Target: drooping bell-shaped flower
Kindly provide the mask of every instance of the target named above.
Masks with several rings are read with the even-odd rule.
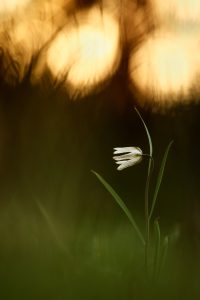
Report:
[[[142,150],[138,147],[124,147],[120,148],[114,148],[114,154],[120,154],[118,155],[113,156],[113,158],[118,166],[117,169],[119,171],[131,166],[132,166],[140,162],[141,162],[143,154]]]

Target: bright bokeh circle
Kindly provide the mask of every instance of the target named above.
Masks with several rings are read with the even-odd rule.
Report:
[[[94,8],[88,12],[77,17],[77,21],[66,26],[66,28],[60,33],[57,36],[50,46],[47,52],[47,65],[54,77],[64,81],[72,94],[81,93],[79,94],[84,94],[96,87],[102,82],[114,73],[118,66],[120,54],[119,37],[119,29],[117,21],[110,15],[105,12],[101,13],[100,9]]]

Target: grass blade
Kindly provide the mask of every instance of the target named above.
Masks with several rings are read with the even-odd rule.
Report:
[[[154,194],[152,203],[149,216],[149,220],[151,219],[155,206],[158,194],[162,180],[167,159],[169,152],[170,149],[172,145],[173,141],[171,141],[168,146],[164,154],[161,165],[158,176],[157,180]]]
[[[52,235],[56,241],[57,245],[59,245],[59,246],[61,249],[66,251],[66,248],[64,244],[60,239],[58,235],[58,233],[53,222],[51,217],[44,206],[42,204],[39,200],[36,200],[36,203],[49,229]]]
[[[140,118],[144,126],[145,130],[146,131],[149,143],[149,147],[150,151],[149,154],[152,158],[153,153],[153,149],[151,137],[148,129],[145,122],[142,117],[140,113],[139,112],[135,106],[135,110]]]
[[[151,137],[145,122],[139,112],[135,106],[135,109],[138,115],[142,122],[146,132],[148,138],[149,146],[149,154],[150,158],[148,163],[147,180],[146,178],[145,193],[144,209],[145,219],[145,266],[147,278],[148,278],[148,274],[149,270],[148,271],[149,266],[148,261],[149,245],[150,237],[150,227],[149,208],[149,190],[151,175],[152,169],[153,149]]]
[[[130,211],[127,207],[123,200],[120,197],[112,187],[97,173],[94,171],[91,172],[96,176],[106,189],[109,192],[126,215],[136,232],[139,238],[143,245],[145,245],[145,242],[141,232],[140,231]]]
[[[161,262],[160,265],[160,270],[162,270],[164,268],[167,256],[169,245],[169,237],[167,236],[166,235],[163,241],[162,250]]]
[[[159,275],[160,263],[160,247],[161,237],[160,228],[158,220],[155,220],[154,224],[154,228],[156,237],[155,252],[154,265],[154,279],[157,279]]]

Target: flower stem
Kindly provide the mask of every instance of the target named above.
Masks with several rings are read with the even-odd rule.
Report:
[[[148,256],[149,250],[150,232],[150,227],[149,210],[149,190],[151,174],[152,166],[152,159],[149,159],[149,162],[147,176],[145,188],[145,201],[144,205],[145,223],[145,271],[146,269],[147,279],[149,275],[149,270]]]
[[[149,269],[148,256],[149,251],[150,231],[150,227],[149,208],[149,189],[151,173],[152,169],[153,155],[153,149],[151,137],[145,122],[144,121],[142,117],[136,107],[135,108],[135,109],[138,115],[142,122],[146,132],[148,140],[149,146],[149,160],[147,176],[145,188],[145,200],[144,204],[145,222],[145,266],[147,277],[148,279],[149,272],[148,267]]]

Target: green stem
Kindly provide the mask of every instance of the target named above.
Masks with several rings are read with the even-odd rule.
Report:
[[[169,237],[167,236],[165,236],[163,243],[162,250],[162,254],[161,258],[160,269],[159,271],[162,270],[165,264],[168,251],[169,241]]]
[[[145,201],[144,205],[145,221],[145,266],[147,277],[148,275],[148,254],[149,250],[150,232],[150,227],[149,210],[149,190],[151,174],[151,167],[152,161],[153,160],[149,159],[148,171],[147,176],[145,188]]]
[[[148,254],[149,250],[150,232],[150,227],[149,208],[149,192],[150,180],[152,168],[152,164],[153,158],[152,160],[153,154],[153,149],[151,137],[145,122],[137,109],[136,107],[135,109],[142,122],[146,132],[148,138],[149,146],[149,155],[150,159],[149,160],[147,176],[145,188],[145,201],[144,205],[145,215],[145,266],[147,277],[148,275]]]
[[[159,275],[160,263],[160,245],[161,237],[160,228],[158,220],[155,220],[154,223],[154,227],[156,238],[155,249],[154,266],[154,280],[158,280],[157,279]]]

